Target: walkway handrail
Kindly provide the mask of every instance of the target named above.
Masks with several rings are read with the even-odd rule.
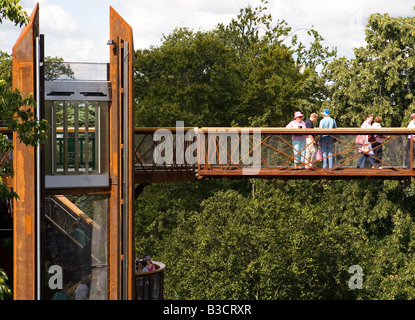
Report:
[[[143,183],[177,181],[189,181],[206,177],[249,177],[255,176],[290,179],[294,177],[309,178],[369,178],[392,179],[412,179],[415,175],[413,167],[415,150],[408,142],[410,137],[415,137],[415,129],[403,127],[362,128],[352,127],[341,127],[333,129],[309,128],[299,129],[278,127],[184,127],[159,127],[135,128],[135,177],[136,183]],[[304,155],[311,144],[305,145],[298,150],[294,135],[315,136],[316,147],[322,147],[321,140],[326,135],[330,135],[334,141],[333,152],[322,159],[334,160],[333,167],[323,168],[319,160]],[[355,144],[355,137],[359,135],[371,135],[382,136],[382,143],[374,142],[366,143],[371,146],[370,151],[363,152],[362,144]],[[368,161],[378,163],[372,168],[383,167],[383,171],[365,170],[361,165],[361,155],[368,157]],[[313,170],[291,170],[304,168]]]
[[[163,300],[164,296],[164,275],[165,265],[161,262],[155,261],[151,262],[156,266],[155,270],[147,272],[136,272],[135,275],[136,285],[135,290],[136,300]]]
[[[135,134],[147,134],[156,132],[157,130],[164,129],[175,133],[182,129],[185,132],[192,130],[198,132],[207,133],[222,130],[227,131],[225,132],[232,131],[237,133],[246,132],[251,133],[258,130],[265,134],[267,133],[280,134],[340,134],[347,135],[370,134],[377,134],[381,133],[386,134],[415,134],[415,129],[403,127],[393,127],[371,128],[345,127],[340,127],[332,129],[308,128],[301,129],[280,127],[135,127]]]
[[[134,273],[139,277],[142,276],[146,276],[158,273],[163,272],[165,268],[165,264],[161,262],[156,261],[152,261],[152,265],[153,263],[156,267],[153,271],[143,272],[138,272]]]

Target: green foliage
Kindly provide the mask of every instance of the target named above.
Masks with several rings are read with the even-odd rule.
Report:
[[[415,17],[401,17],[393,18],[388,15],[372,14],[368,20],[366,31],[367,46],[355,49],[355,58],[350,60],[343,58],[335,60],[329,67],[328,78],[331,83],[332,104],[336,111],[338,123],[342,126],[359,126],[364,119],[364,115],[370,113],[382,116],[385,126],[392,126],[397,127],[406,126],[410,119],[410,115],[415,109],[413,90],[415,83],[415,75],[414,71],[415,59],[414,48],[415,44],[414,35]]]
[[[169,299],[413,299],[415,295],[415,240],[415,183],[403,181],[280,181],[253,179],[238,181],[199,181],[184,183],[148,185],[136,202],[136,247],[139,255],[145,252],[166,264],[165,281],[165,297]],[[209,32],[196,32],[186,29],[176,29],[160,47],[136,52],[137,124],[145,126],[174,126],[176,120],[183,120],[187,126],[285,126],[297,109],[308,115],[326,106],[330,108],[340,126],[361,126],[365,112],[383,116],[385,126],[406,126],[409,114],[415,111],[413,98],[414,78],[414,19],[375,14],[370,16],[366,31],[367,47],[355,49],[355,59],[336,58],[336,51],[323,46],[324,40],[314,29],[307,30],[312,39],[309,47],[297,42],[296,35],[284,21],[274,24],[266,8],[266,1],[262,1],[263,7],[242,9],[236,19]],[[351,290],[347,284],[352,275],[347,272],[352,265],[358,265],[364,270],[363,289]],[[291,36],[291,44],[285,43]]]
[[[0,112],[1,126],[5,126],[11,129],[18,134],[19,141],[27,145],[35,146],[39,143],[44,143],[47,137],[47,133],[49,126],[46,121],[38,121],[34,117],[35,102],[31,95],[23,99],[18,90],[12,90],[12,57],[5,52],[0,51]],[[2,178],[13,176],[13,170],[12,165],[7,159],[6,155],[11,153],[13,149],[13,143],[6,135],[0,134],[0,197],[9,199],[14,198],[18,198],[18,195],[8,187]],[[28,23],[29,19],[27,14],[19,4],[19,0],[0,0],[0,24],[6,19],[13,22],[20,27]],[[8,283],[8,278],[5,272],[0,267],[0,300],[12,299],[12,293]]]
[[[5,85],[11,87],[12,85],[12,56],[10,55],[6,52],[0,50],[0,85]]]
[[[250,180],[244,182],[243,189],[236,183],[224,185],[219,189],[220,181],[206,181],[178,184],[148,186],[137,201],[137,248],[139,252],[150,252],[155,259],[166,263],[165,288],[167,298],[176,299],[411,299],[414,294],[413,286],[414,214],[412,184],[400,182],[352,181],[348,183],[318,181],[314,182]],[[364,271],[364,289],[352,291],[348,286],[349,275],[348,270],[351,265],[360,265]],[[401,190],[407,190],[406,195]]]
[[[47,56],[49,57],[45,57],[45,68],[44,75],[45,81],[51,81],[59,78],[62,76],[67,76],[68,78],[73,79],[74,73],[70,66],[64,63],[64,59],[60,57],[53,57]]]
[[[0,270],[0,300],[11,300],[12,298],[12,292],[10,287],[8,283],[8,279],[7,275],[3,269],[1,267]]]
[[[29,17],[26,12],[27,11],[24,11],[22,6],[19,4],[20,0],[0,0],[0,24],[2,23],[4,19],[9,20],[15,23],[16,27],[18,24],[20,27],[28,23],[29,19]]]
[[[177,29],[173,35],[169,36],[159,49],[139,51],[136,54],[136,69],[138,73],[136,77],[136,95],[138,102],[137,125],[164,125],[175,126],[175,120],[184,120],[186,125],[213,126],[213,120],[224,117],[223,122],[229,121],[229,116],[225,113],[224,104],[231,106],[236,103],[233,92],[240,90],[239,81],[236,75],[237,71],[234,65],[230,64],[231,54],[221,40],[212,33],[192,32],[185,29]]]
[[[174,30],[172,34],[165,37],[163,44],[158,48],[136,51],[135,67],[136,73],[135,82],[137,107],[136,122],[137,126],[174,126],[177,120],[185,121],[185,126],[284,126],[292,119],[292,113],[300,108],[307,113],[318,112],[325,97],[324,90],[324,80],[320,78],[315,68],[325,64],[335,54],[320,44],[323,40],[316,31],[310,32],[314,39],[309,49],[297,42],[296,38],[289,34],[291,30],[283,20],[273,27],[271,15],[265,13],[266,7],[253,8],[249,6],[241,11],[237,18],[232,20],[228,26],[219,25],[214,30],[206,32],[196,32],[182,28]],[[288,47],[282,42],[292,36],[292,46]],[[310,94],[320,88],[322,93]],[[295,50],[297,61],[292,57]]]
[[[45,120],[39,121],[34,117],[34,112],[36,103],[31,94],[26,97],[22,97],[18,89],[12,91],[12,60],[9,54],[0,51],[0,112],[1,126],[5,126],[17,133],[19,141],[26,145],[35,146],[39,143],[44,143],[47,138],[47,132],[49,129],[49,125]],[[9,189],[3,179],[5,177],[13,176],[13,169],[11,164],[5,156],[13,150],[13,143],[9,138],[4,135],[0,135],[0,197],[10,198],[19,197],[16,193]],[[0,0],[0,24],[4,19],[8,19],[21,26],[29,21],[26,13],[19,4],[17,0]]]

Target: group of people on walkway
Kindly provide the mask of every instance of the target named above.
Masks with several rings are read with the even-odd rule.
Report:
[[[142,258],[142,259],[139,260],[137,257],[135,260],[135,269],[136,273],[149,272],[154,271],[156,266],[152,263],[151,256],[147,254],[144,254]]]
[[[380,165],[382,158],[383,149],[382,146],[383,141],[389,137],[382,135],[357,135],[355,142],[360,145],[359,150],[362,154],[359,158],[357,168],[364,168],[366,161],[367,159],[372,167],[372,168],[383,169]],[[365,129],[369,128],[381,128],[382,117],[378,116],[374,117],[373,114],[370,114],[365,117],[364,121],[360,127]]]
[[[301,168],[302,164],[305,163],[305,168],[310,169],[316,166],[313,164],[318,150],[316,135],[311,134],[309,135],[292,135],[292,141],[294,156],[294,168]],[[323,169],[327,168],[332,169],[333,167],[333,148],[334,140],[332,136],[328,134],[321,135],[319,144],[322,155]],[[311,114],[308,120],[303,121],[303,114],[298,110],[294,115],[294,120],[289,123],[286,127],[289,128],[314,128],[314,124],[318,119],[318,114],[314,113]],[[322,110],[321,114],[323,118],[319,124],[319,128],[328,129],[337,128],[337,124],[335,120],[331,118],[329,109],[326,108]]]
[[[322,169],[333,169],[333,148],[335,140],[332,135],[326,134],[320,135],[318,143],[315,134],[309,135],[292,135],[292,144],[294,155],[294,168],[298,169],[302,168],[303,164],[306,169],[316,168],[315,163],[317,152],[321,151]],[[383,135],[357,135],[355,142],[359,145],[358,150],[361,154],[358,160],[357,168],[364,168],[367,159],[373,168],[382,169],[380,165],[382,158],[382,146],[385,139],[390,138]],[[294,112],[294,119],[285,128],[314,128],[314,124],[318,119],[318,114],[312,113],[307,121],[303,121],[303,114],[299,111]],[[330,110],[326,108],[321,111],[322,119],[319,124],[319,128],[324,129],[328,129],[337,128],[337,123],[330,115]],[[379,116],[374,117],[374,114],[368,114],[360,127],[365,129],[372,128],[381,128],[382,118]],[[415,113],[411,115],[411,121],[407,128],[415,128]],[[408,136],[408,143],[406,149],[410,151],[410,136]],[[415,136],[413,142],[413,155],[415,155]],[[408,154],[407,165],[409,169],[410,154]]]

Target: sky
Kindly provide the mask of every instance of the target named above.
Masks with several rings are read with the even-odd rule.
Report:
[[[169,35],[177,27],[186,27],[196,31],[210,31],[219,23],[227,24],[238,15],[240,10],[250,5],[254,7],[261,5],[261,0],[93,0],[20,0],[20,3],[30,16],[37,2],[39,3],[40,25],[40,33],[45,35],[45,56],[61,57],[68,62],[109,62],[109,48],[106,43],[109,39],[109,7],[113,7],[133,29],[134,49],[147,49],[161,44],[163,35]],[[344,56],[350,59],[354,57],[353,48],[365,46],[365,26],[371,13],[387,13],[391,16],[401,16],[405,17],[414,15],[415,0],[295,0],[268,0],[267,13],[271,14],[275,24],[279,21],[285,20],[301,41],[308,44],[307,29],[313,28],[319,32],[325,40],[325,46],[338,49],[338,56]],[[0,50],[10,53],[21,31],[19,27],[8,21],[4,21],[0,26]]]

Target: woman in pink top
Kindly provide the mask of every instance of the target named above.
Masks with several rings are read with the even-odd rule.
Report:
[[[143,258],[144,261],[146,261],[146,267],[149,272],[154,270],[156,265],[152,264],[151,257],[148,255],[144,255]]]
[[[296,167],[301,164],[304,164],[305,160],[306,140],[306,135],[292,135],[292,141],[294,156],[294,166]],[[306,128],[305,122],[302,120],[303,116],[300,111],[296,111],[294,115],[294,120],[289,123],[286,127],[287,128]]]
[[[369,136],[370,135],[363,135],[364,137],[364,143],[365,144],[360,147],[359,148],[359,152],[362,153],[358,160],[357,168],[365,168],[365,163],[367,158],[368,159],[373,168],[374,162],[374,158],[370,155],[373,155],[373,152],[372,147],[368,140]],[[372,124],[374,118],[372,114],[368,114],[365,118],[364,122],[362,123],[361,128],[371,128],[371,122]],[[369,151],[365,153],[364,146],[364,145],[368,145],[369,147]]]

